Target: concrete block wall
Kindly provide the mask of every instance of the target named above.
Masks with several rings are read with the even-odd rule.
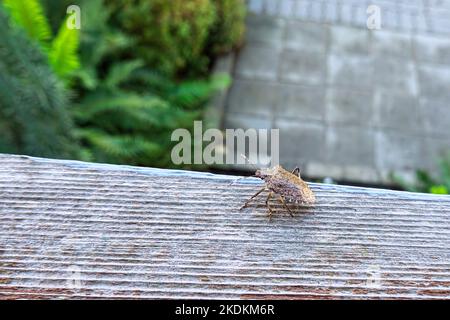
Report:
[[[435,160],[450,148],[450,1],[367,1],[345,0],[337,1],[263,0],[249,0],[246,43],[235,58],[233,72],[234,82],[225,100],[225,111],[223,124],[225,128],[280,128],[280,162],[286,167],[302,166],[305,176],[324,177],[366,183],[387,183],[389,173],[393,171],[410,177],[419,168],[436,170]],[[380,5],[382,30],[369,30],[366,26],[368,4]],[[439,21],[446,16],[446,22]]]

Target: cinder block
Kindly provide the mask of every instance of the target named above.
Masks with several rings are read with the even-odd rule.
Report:
[[[410,60],[380,56],[375,56],[373,61],[374,69],[374,84],[375,88],[381,88],[393,91],[403,92],[409,95],[418,96],[418,84],[417,75],[414,63]]]
[[[274,16],[277,15],[279,15],[280,9],[280,4],[281,4],[279,0],[277,1],[266,0],[266,14]]]
[[[391,9],[385,9],[381,8],[381,27],[383,30],[394,31],[398,29],[399,25],[398,12],[395,11]]]
[[[376,162],[377,167],[382,171],[411,170],[415,170],[424,166],[427,157],[424,138],[419,136],[415,136],[408,134],[401,133],[397,131],[384,129],[384,130],[376,132],[375,136]]]
[[[246,23],[246,30],[245,39],[246,43],[251,44],[261,45],[271,47],[281,47],[283,42],[283,36],[284,32],[285,20],[279,18],[267,16],[251,14],[247,16]]]
[[[310,16],[311,10],[311,2],[307,1],[296,1],[294,12],[296,18],[308,20]]]
[[[354,11],[353,5],[351,3],[341,2],[340,5],[341,10],[340,11],[340,22],[350,25],[351,25],[353,21]]]
[[[253,129],[265,129],[270,130],[272,126],[272,120],[264,116],[258,115],[257,116],[239,113],[227,113],[226,117],[224,120],[224,125],[223,129],[244,129],[242,130]],[[268,154],[261,152],[260,156],[261,158],[253,158],[254,163],[259,167],[258,161],[260,161],[271,155],[270,150],[271,150],[270,131],[267,131],[268,135],[262,134],[261,136],[258,131],[256,136],[257,140],[253,142],[257,144],[252,146],[258,150],[260,144],[268,146],[267,147]],[[236,161],[242,161],[240,154],[244,152],[248,157],[256,156],[253,152],[251,155],[251,149],[249,145],[250,140],[247,140],[245,146],[245,150],[238,149],[237,143],[234,144],[234,149],[231,149],[229,142],[227,143],[227,147],[222,151],[225,153],[232,151]],[[240,165],[237,164],[232,166],[239,170],[247,170],[254,171],[254,168],[250,165],[246,164]],[[225,130],[222,133],[226,134]]]
[[[327,107],[326,118],[329,123],[346,124],[351,124],[365,126],[370,126],[374,120],[372,119],[373,113],[373,96],[371,91],[364,92],[362,91],[356,91],[345,89],[333,88],[328,90],[326,102]]]
[[[279,91],[279,97],[275,111],[276,116],[278,117],[302,119],[323,120],[325,112],[325,88],[320,86],[317,87],[313,86],[285,85],[281,85]]]
[[[417,60],[425,62],[440,63],[450,65],[450,39],[446,36],[437,36],[429,35],[425,36],[422,35],[414,37],[413,41],[415,53]]]
[[[319,85],[324,83],[325,75],[325,66],[326,56],[324,55],[306,51],[288,50],[284,50],[281,55],[280,60],[280,75],[279,77],[281,80],[300,84]]]
[[[322,161],[324,153],[324,139],[325,127],[323,123],[290,119],[292,120],[280,119],[275,119],[275,128],[279,128],[280,132],[280,162],[291,166],[300,165],[304,166],[307,162],[314,161]]]
[[[227,107],[227,112],[231,112],[242,113],[252,115],[262,115],[267,117],[271,117],[278,99],[279,85],[263,82],[243,80],[235,80],[230,90]]]
[[[248,0],[247,8],[250,13],[261,13],[263,10],[264,0]]]
[[[448,101],[444,100],[440,100],[422,99],[420,102],[420,116],[424,122],[425,131],[430,135],[440,138],[445,137],[450,140],[450,112],[449,105]]]
[[[373,84],[373,65],[371,59],[367,57],[363,57],[343,55],[329,55],[327,60],[328,66],[328,83],[332,85],[362,90],[370,90]]]
[[[412,46],[412,41],[411,36],[407,33],[403,33],[380,30],[374,30],[372,34],[372,51],[375,56],[382,57],[394,57],[401,58],[412,59],[413,55]]]
[[[311,1],[311,3],[310,20],[317,22],[319,22],[323,21],[324,11],[323,1]]]
[[[237,112],[228,112],[224,121],[224,129],[239,129],[237,128],[246,129],[251,129],[249,128],[258,129],[270,129],[272,125],[271,119],[262,115],[255,116],[241,113]]]
[[[335,23],[339,20],[340,12],[340,6],[338,2],[334,1],[326,1],[328,2],[324,2],[325,7],[324,8],[324,22],[331,23]]]
[[[419,115],[419,105],[417,97],[402,93],[396,93],[384,90],[377,90],[374,95],[374,120],[376,127],[396,129],[406,133],[417,134],[424,133],[423,119]]]
[[[354,14],[353,19],[353,25],[354,25],[362,29],[367,29],[367,20],[368,16],[366,12],[367,8],[367,5],[366,5],[362,4],[364,5],[359,5],[355,6],[353,13]]]
[[[298,49],[306,51],[310,51],[317,52],[321,54],[324,54],[326,50],[328,37],[328,26],[321,24],[309,22],[304,22],[292,20],[287,22],[286,28],[285,45],[284,43],[285,48],[294,50]]]
[[[246,44],[238,56],[237,60],[236,73],[238,77],[249,79],[270,80],[276,80],[277,78],[278,61],[279,55],[279,49],[252,44]]]
[[[295,7],[297,0],[280,0],[280,16],[285,17],[294,17],[294,13]]]
[[[331,42],[330,49],[332,53],[342,55],[368,55],[369,51],[369,32],[367,29],[351,27],[335,26],[335,25],[330,27],[331,35]]]
[[[419,34],[421,34],[427,32],[429,28],[427,20],[424,12],[418,12],[414,19],[415,23],[413,26],[413,32]]]
[[[326,139],[326,159],[328,163],[352,166],[367,166],[369,167],[374,165],[374,137],[372,129],[363,126],[330,126],[327,128]]]
[[[434,1],[436,2],[436,6],[440,8],[441,9],[450,10],[450,0],[436,0],[438,1]]]
[[[421,95],[426,99],[431,99],[435,100],[448,101],[450,98],[450,92],[449,88],[450,84],[450,66],[440,65],[423,64],[418,67],[419,82]]]
[[[441,17],[433,17],[432,23],[433,25],[433,30],[435,33],[448,34],[450,31],[450,22],[448,18],[449,13],[447,13],[447,16]]]

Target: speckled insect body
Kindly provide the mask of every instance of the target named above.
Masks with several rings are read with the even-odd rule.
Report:
[[[272,168],[256,170],[255,176],[265,181],[265,186],[250,198],[241,208],[242,209],[248,206],[249,202],[265,190],[269,192],[265,203],[269,211],[269,217],[274,212],[270,206],[269,201],[274,194],[278,195],[279,200],[292,216],[292,212],[287,205],[286,201],[300,204],[311,205],[315,204],[315,198],[314,194],[306,182],[301,179],[299,172],[299,168],[295,168],[292,173],[287,171],[279,165]]]

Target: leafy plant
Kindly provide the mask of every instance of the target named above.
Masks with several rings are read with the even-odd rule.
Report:
[[[245,28],[246,5],[244,0],[212,0],[216,10],[217,16],[210,30],[205,50],[210,58],[228,52],[241,44],[243,40]]]
[[[47,47],[52,35],[50,26],[45,16],[42,8],[38,0],[3,0],[4,7],[9,11],[16,24],[22,27],[30,38],[37,40],[42,47]]]
[[[170,76],[180,72],[192,75],[199,71],[205,71],[208,63],[207,58],[202,54],[208,35],[209,30],[216,18],[214,7],[210,0],[174,0],[170,1],[164,0],[112,0],[107,3],[114,11],[117,25],[128,34],[136,38],[137,42],[135,56],[143,59],[148,66],[152,66]]]
[[[3,57],[9,51],[0,52],[0,125],[2,150],[55,157],[80,157],[84,160],[153,166],[171,167],[170,151],[174,143],[170,141],[171,132],[177,128],[192,129],[193,121],[201,118],[204,107],[213,93],[229,85],[228,77],[209,77],[206,72],[211,59],[204,51],[216,14],[211,0],[175,0],[170,2],[161,0],[75,0],[82,9],[82,31],[68,29],[60,8],[65,9],[66,0],[43,0],[45,11],[38,0],[0,0],[4,2],[23,37],[35,40],[34,50],[41,56],[30,61],[30,65],[22,66],[26,61],[19,57],[19,63]],[[55,74],[69,84],[74,93],[69,115],[64,108],[68,103],[65,92]],[[79,153],[71,149],[79,147],[78,142],[82,145]],[[72,130],[71,116],[76,124],[76,129]],[[13,46],[14,54],[18,55],[21,51]],[[51,21],[44,16],[44,12],[51,14]],[[45,115],[41,110],[49,110]],[[4,47],[12,45],[9,41]]]
[[[66,27],[66,23],[64,23],[60,28],[58,33],[52,42],[48,54],[50,64],[57,75],[63,79],[70,80],[75,70],[76,70],[80,67],[80,63],[78,54],[79,40],[79,32],[75,29],[70,29]]]
[[[45,14],[50,25],[53,33],[56,34],[60,27],[62,22],[64,21],[67,16],[67,8],[71,5],[78,5],[81,9],[84,0],[39,0],[43,8],[44,8]],[[82,8],[82,18],[85,13]]]
[[[62,84],[49,67],[48,62],[38,45],[30,40],[23,31],[17,28],[12,28],[9,17],[0,4],[0,64],[0,152],[34,155],[61,158],[71,158],[76,157],[76,141],[72,135],[72,124],[70,116],[66,109],[67,101],[65,91]]]
[[[164,166],[171,166],[170,151],[173,144],[170,140],[171,132],[178,127],[190,128],[194,120],[200,118],[203,106],[214,91],[227,85],[229,80],[225,78],[217,78],[210,80],[195,80],[177,83],[165,76],[148,68],[143,60],[126,55],[135,48],[135,40],[110,24],[110,11],[104,8],[101,0],[92,0],[84,4],[85,17],[81,42],[81,50],[82,68],[77,72],[75,89],[80,93],[79,98],[73,109],[73,114],[78,125],[77,134],[83,144],[83,156],[88,160],[139,165]]]
[[[244,0],[112,0],[107,3],[113,9],[116,23],[128,34],[136,38],[137,42],[135,57],[143,59],[147,66],[153,67],[169,76],[176,76],[180,78],[204,76],[208,74],[210,67],[218,55],[228,52],[237,46],[242,42],[244,30],[245,4]]]
[[[418,170],[416,173],[416,183],[413,184],[407,183],[401,178],[397,176],[392,176],[393,180],[406,190],[414,192],[422,192],[438,194],[450,194],[450,153],[445,157],[444,157],[438,161],[439,167],[439,176],[437,177],[433,176],[424,170]]]
[[[27,35],[32,39],[37,41],[41,47],[43,52],[45,52],[54,71],[59,77],[65,81],[69,81],[74,71],[78,69],[80,64],[78,55],[79,33],[78,29],[69,29],[64,21],[59,28],[57,35],[53,38],[51,27],[44,13],[44,10],[39,1],[40,0],[3,0],[4,6],[10,13],[16,25],[24,29]]]

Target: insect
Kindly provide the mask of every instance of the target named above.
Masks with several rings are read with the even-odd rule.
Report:
[[[269,217],[273,214],[273,210],[270,206],[269,201],[275,194],[278,198],[283,206],[287,209],[290,215],[293,216],[291,209],[287,206],[286,202],[303,203],[303,204],[312,205],[315,203],[315,195],[309,187],[307,183],[302,180],[300,176],[300,170],[297,166],[292,172],[287,171],[279,165],[275,165],[273,168],[261,169],[256,170],[255,176],[265,181],[265,186],[244,203],[240,210],[246,208],[251,201],[264,191],[269,191],[268,195],[266,199],[265,204],[269,212]]]

